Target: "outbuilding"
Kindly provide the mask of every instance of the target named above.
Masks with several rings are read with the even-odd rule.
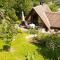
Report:
[[[25,19],[28,23],[28,24],[32,23],[36,25],[37,27],[38,25],[41,29],[45,28],[43,29],[50,31],[53,29],[54,30],[59,30],[60,28],[60,12],[52,12],[48,6],[47,4],[42,4],[44,5],[38,5],[40,6],[33,7],[29,14],[27,15]]]

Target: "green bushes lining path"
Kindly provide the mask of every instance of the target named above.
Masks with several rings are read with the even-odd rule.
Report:
[[[9,52],[3,51],[0,50],[0,59],[2,59],[2,60],[45,60],[46,59],[47,60],[48,59],[48,60],[58,60],[60,58],[60,36],[57,35],[53,35],[53,34],[52,35],[49,35],[49,34],[38,33],[38,35],[37,38],[33,38],[37,40],[35,42],[37,42],[37,41],[40,42],[40,43],[30,43],[30,42],[28,42],[28,40],[26,39],[26,36],[29,36],[30,34],[26,32],[24,33],[24,32],[20,32],[20,33],[18,33],[16,36],[14,36],[12,42],[11,42],[11,48]],[[3,40],[0,40],[1,41],[1,45],[0,48],[2,48],[2,47],[4,44]],[[43,40],[44,42],[42,42]],[[30,40],[30,39],[29,40]],[[41,42],[42,42],[42,43]],[[41,43],[41,44],[40,44]]]

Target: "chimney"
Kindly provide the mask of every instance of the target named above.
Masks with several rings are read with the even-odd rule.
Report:
[[[40,5],[43,5],[45,1],[44,0],[40,0]]]

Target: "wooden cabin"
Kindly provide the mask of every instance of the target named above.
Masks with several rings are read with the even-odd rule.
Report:
[[[48,6],[47,4],[42,4],[44,5],[38,5],[40,6],[33,7],[29,14],[27,15],[25,19],[26,19],[26,20],[30,25],[30,23],[34,23],[35,25],[41,27],[39,28],[43,28],[49,31],[53,30],[52,29],[56,30],[60,30],[60,12],[52,12]]]

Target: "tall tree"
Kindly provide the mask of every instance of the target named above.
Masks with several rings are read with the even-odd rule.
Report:
[[[16,0],[17,3],[16,4],[14,7],[15,8],[18,15],[20,15],[23,10],[26,16],[27,15],[31,9],[33,5],[32,0]]]

